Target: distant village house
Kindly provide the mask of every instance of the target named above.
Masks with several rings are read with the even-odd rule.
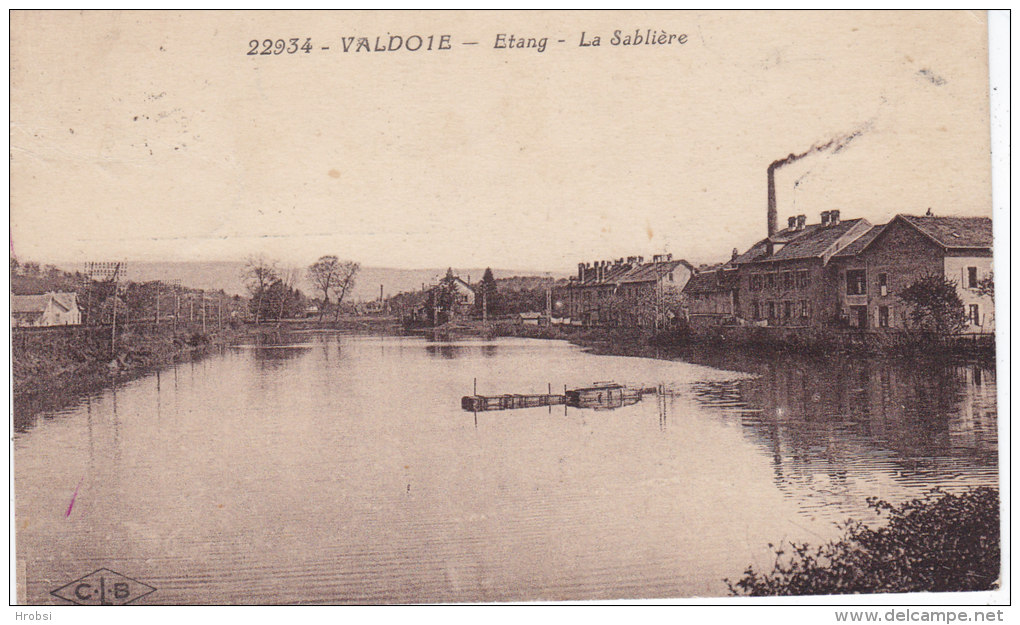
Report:
[[[51,292],[41,295],[11,295],[11,323],[13,327],[33,327],[71,325],[77,325],[81,323],[81,312],[78,306],[76,292],[64,293]]]
[[[589,326],[600,325],[640,327],[667,327],[682,316],[682,291],[696,271],[686,260],[674,260],[671,254],[653,256],[652,262],[645,262],[643,257],[635,256],[615,260],[578,264],[578,273],[566,286],[556,289],[554,296],[557,303],[555,313],[558,317],[569,318],[571,324]]]

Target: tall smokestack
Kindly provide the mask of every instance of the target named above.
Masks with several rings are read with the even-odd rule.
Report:
[[[771,163],[767,170],[768,201],[767,212],[767,233],[770,238],[778,231],[778,219],[776,202],[775,179],[775,170],[779,161]]]

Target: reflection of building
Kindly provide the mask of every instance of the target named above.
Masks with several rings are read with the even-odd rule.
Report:
[[[742,360],[731,351],[692,357],[692,363],[758,372],[755,378],[733,381],[697,383],[694,388],[698,402],[731,417],[771,460],[777,488],[797,491],[798,499],[807,505],[826,506],[848,504],[849,511],[867,496],[877,495],[889,500],[916,493],[918,488],[945,484],[970,485],[996,483],[998,450],[995,371],[978,365],[952,366],[920,361],[821,359],[787,356]]]
[[[16,327],[70,325],[77,325],[81,323],[81,313],[78,306],[76,292],[64,293],[51,292],[41,295],[11,295],[11,324]]]
[[[695,272],[693,267],[685,260],[672,260],[672,254],[656,255],[650,263],[636,256],[609,261],[578,264],[578,276],[571,278],[567,286],[557,288],[554,296],[557,301],[558,316],[569,318],[574,325],[665,326],[681,314],[681,295],[684,287]]]
[[[903,290],[925,275],[942,275],[956,284],[967,318],[966,333],[994,332],[994,309],[991,295],[983,295],[979,289],[982,280],[990,276],[992,269],[992,224],[990,219],[975,217],[946,217],[898,215],[885,226],[877,226],[838,254],[838,291],[840,311],[854,328],[903,328],[909,326],[909,312],[899,297]]]

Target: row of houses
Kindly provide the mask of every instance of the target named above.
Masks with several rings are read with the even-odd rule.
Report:
[[[898,215],[886,224],[874,225],[862,218],[842,220],[838,210],[821,212],[819,223],[808,224],[805,215],[790,217],[786,228],[780,230],[770,223],[773,234],[755,243],[744,254],[735,249],[728,263],[696,270],[690,263],[665,255],[646,263],[639,257],[579,264],[577,276],[555,294],[557,312],[576,325],[629,325],[666,327],[682,315],[693,327],[724,324],[801,328],[836,327],[864,329],[903,328],[910,326],[909,311],[899,295],[920,277],[933,274],[942,275],[955,283],[967,316],[966,333],[994,332],[993,298],[980,285],[992,273],[992,224],[990,218]]]

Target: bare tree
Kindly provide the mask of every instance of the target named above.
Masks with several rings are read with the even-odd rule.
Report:
[[[324,256],[319,258],[316,262],[309,266],[307,273],[308,278],[312,285],[323,294],[323,304],[320,309],[319,320],[321,321],[329,304],[329,295],[336,283],[338,276],[340,265],[339,259],[335,256]]]
[[[339,321],[340,309],[345,296],[354,288],[357,273],[360,269],[360,264],[353,261],[343,261],[338,264],[336,280],[333,290],[337,300],[337,304],[335,316],[335,321]]]
[[[251,255],[247,260],[243,274],[245,284],[252,298],[256,324],[259,324],[269,286],[278,279],[276,265],[276,261],[268,258],[264,254]]]

